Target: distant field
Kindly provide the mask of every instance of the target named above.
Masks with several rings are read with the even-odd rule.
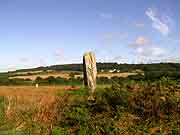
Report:
[[[102,73],[98,74],[98,77],[105,77],[109,78],[116,77],[127,77],[133,75],[137,75],[137,73],[133,73],[126,72],[122,73]]]
[[[34,80],[38,77],[40,77],[44,79],[45,78],[46,78],[50,76],[57,77],[61,77],[67,79],[69,78],[69,74],[67,73],[58,74],[56,73],[51,73],[47,74],[42,74],[36,75],[32,75],[26,76],[28,75],[24,76],[20,76],[10,77],[10,79],[18,78],[21,79],[29,79]]]
[[[71,71],[65,71],[61,72],[52,72],[46,73],[40,72],[36,72],[36,74],[30,75],[29,76],[27,72],[22,75],[22,74],[19,76],[20,73],[16,73],[17,76],[9,77],[11,79],[17,78],[20,79],[29,79],[34,80],[38,77],[40,77],[44,79],[50,77],[48,76],[52,76],[56,78],[57,77],[66,78],[64,79],[69,79],[71,77],[71,73],[74,73]],[[127,72],[119,73],[101,72],[99,74],[98,72],[98,77],[106,77],[110,79],[110,78],[115,77],[127,77],[132,75],[136,75],[139,73],[131,73]],[[75,78],[79,78],[78,77],[82,78],[83,76],[82,72],[77,72],[79,73],[78,75],[74,75]]]
[[[113,73],[105,72],[103,73],[98,73],[97,77],[106,77],[110,79],[110,78],[115,77],[127,77],[132,75],[136,75],[139,73],[131,73],[127,72],[121,73]],[[76,75],[75,78],[80,77],[81,77],[82,79],[83,75]]]

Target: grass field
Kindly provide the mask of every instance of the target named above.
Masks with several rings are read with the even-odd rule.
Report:
[[[155,82],[141,81],[140,82],[132,81],[124,82],[120,84],[104,85],[100,85],[98,86],[94,95],[95,101],[88,100],[89,94],[87,89],[81,86],[41,86],[37,88],[34,86],[0,86],[0,135],[162,135],[180,135],[180,90],[178,81],[173,81],[163,78],[163,79]]]
[[[60,71],[62,72],[53,71],[45,72],[41,71],[37,72],[37,71],[35,72],[20,72],[9,74],[9,79],[15,79],[13,78],[24,79],[29,79],[34,80],[38,77],[40,77],[44,79],[50,77],[48,76],[52,76],[56,78],[56,77],[60,77],[66,79],[67,79],[71,78],[71,74],[75,73],[74,77],[76,78],[81,77],[79,78],[83,78],[83,74],[82,72],[74,71]],[[127,77],[132,75],[136,75],[139,74],[135,72],[133,73],[127,72],[117,73],[103,72],[99,72],[97,76],[98,77],[106,77],[110,79],[110,78],[115,77]]]
[[[40,86],[37,88],[34,86],[0,86],[0,96],[10,96],[8,95],[15,96],[36,96],[45,95],[43,96],[50,95],[54,95],[58,92],[61,91],[76,90],[80,88],[77,86],[72,86],[74,87],[70,86]]]
[[[63,86],[41,86],[37,88],[34,86],[1,86],[0,89],[0,99],[1,103],[0,110],[0,116],[1,120],[0,125],[0,134],[2,135],[6,135],[27,134],[49,134],[49,127],[51,130],[51,126],[54,122],[56,118],[58,106],[62,103],[63,103],[63,96],[56,96],[61,92],[65,93],[67,91],[74,91],[80,88],[79,87]],[[33,126],[35,126],[35,131],[31,132],[32,129],[33,131]],[[46,133],[41,133],[42,129],[40,128],[43,128],[43,132],[45,132]],[[25,131],[24,132],[25,129],[29,129]]]
[[[57,72],[52,72],[54,73],[43,73],[31,75],[28,75],[27,73],[20,76],[17,75],[19,74],[15,74],[18,76],[12,77],[9,78],[11,79],[15,78],[24,79],[29,79],[34,80],[38,77],[40,77],[44,79],[44,78],[48,78],[50,76],[57,77],[61,77],[67,79],[71,78],[70,77],[69,74],[71,73],[69,72],[59,72],[61,73]]]

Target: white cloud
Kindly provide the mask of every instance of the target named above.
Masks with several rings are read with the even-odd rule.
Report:
[[[153,9],[149,8],[146,12],[146,15],[151,19],[152,23],[152,27],[157,30],[162,34],[166,36],[167,35],[169,34],[170,30],[169,25],[168,25],[172,19],[168,16],[167,15],[163,17],[159,18],[161,17],[158,17],[156,13]]]
[[[113,62],[126,63],[128,62],[128,58],[120,56],[116,56],[114,57],[109,61]]]
[[[133,53],[137,58],[137,60],[136,58],[137,63],[151,63],[156,61],[156,62],[158,61],[159,63],[162,59],[164,57],[168,54],[167,50],[163,49],[165,48],[155,47],[149,47],[145,46],[143,47],[139,47],[134,50]]]
[[[142,36],[138,36],[133,43],[130,44],[129,47],[137,48],[137,47],[145,45],[149,43],[148,39],[146,37]]]
[[[60,48],[59,48],[55,50],[55,56],[57,60],[61,60],[64,59],[64,49]]]
[[[46,60],[44,58],[40,58],[39,61],[40,66],[46,66],[47,64],[46,65]]]
[[[147,44],[148,40],[144,37],[142,36],[141,36],[137,37],[137,39],[135,40],[135,44],[140,45],[142,45]]]
[[[167,52],[165,49],[157,47],[140,47],[136,49],[135,50],[135,54],[138,56],[151,58],[155,58],[159,57],[164,56]]]
[[[165,62],[170,63],[180,63],[180,57],[172,57],[165,59]]]
[[[24,63],[25,62],[29,62],[29,58],[25,57],[23,57],[19,59],[19,61]]]
[[[139,28],[143,28],[145,26],[144,22],[137,22],[136,21],[135,26]]]
[[[128,34],[127,33],[115,32],[108,32],[103,35],[103,39],[108,40],[118,40],[116,39],[120,40],[118,39],[123,39],[128,37]]]

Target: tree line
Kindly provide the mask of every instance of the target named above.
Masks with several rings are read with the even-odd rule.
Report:
[[[105,71],[113,69],[121,70],[119,71],[123,72],[128,71],[132,71],[138,69],[139,69],[143,71],[180,71],[180,63],[162,63],[144,64],[127,64],[109,63],[97,63],[97,67],[98,71],[105,70]],[[83,71],[83,65],[81,64],[65,64],[63,65],[55,65],[43,67],[32,68],[30,69],[22,69],[11,72],[11,73],[20,72],[44,71],[50,70],[57,71]]]

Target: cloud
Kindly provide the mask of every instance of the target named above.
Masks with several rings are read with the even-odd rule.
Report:
[[[132,54],[137,58],[137,60],[136,58],[137,63],[150,63],[154,62],[152,63],[160,62],[164,56],[166,56],[168,52],[164,48],[156,47],[151,47],[153,46],[149,47],[145,46],[143,47],[139,47],[133,50]]]
[[[106,45],[113,45],[111,44],[124,40],[122,39],[126,39],[128,36],[128,34],[127,33],[115,32],[106,32],[108,33],[104,33],[102,36],[102,39],[100,40],[101,44]]]
[[[104,19],[112,19],[113,18],[112,14],[108,13],[100,13],[99,16]]]
[[[180,57],[171,57],[164,60],[166,63],[180,63]]]
[[[135,26],[139,28],[142,28],[146,25],[142,22],[137,22],[136,21]]]
[[[19,61],[24,63],[25,62],[29,62],[29,58],[25,57],[23,57],[19,59]]]
[[[137,47],[145,45],[149,43],[148,39],[146,37],[142,36],[138,36],[133,43],[130,44],[129,47],[137,48]]]
[[[13,65],[8,65],[8,67],[7,65],[5,69],[4,67],[4,71],[14,71],[18,69],[17,66]]]
[[[113,57],[110,61],[122,63],[127,63],[128,62],[128,58],[120,56],[117,56]]]
[[[55,56],[57,59],[61,59],[64,58],[64,49],[60,48],[59,48],[55,50]]]
[[[169,22],[173,20],[168,16],[167,15],[160,18],[153,9],[149,8],[148,9],[146,12],[146,14],[152,22],[152,27],[158,31],[163,35],[166,36],[169,34],[170,30],[170,28],[168,24],[171,23]]]
[[[156,47],[140,47],[136,49],[134,50],[136,51],[134,51],[137,56],[149,58],[156,58],[164,56],[167,52],[164,48]]]
[[[103,39],[123,39],[127,37],[129,35],[127,33],[115,32],[107,32],[109,33],[105,33],[103,37],[105,38]]]
[[[39,61],[40,66],[46,66],[47,64],[46,65],[46,60],[44,58],[40,58]]]
[[[180,39],[176,39],[176,38],[175,38],[170,37],[166,39],[171,42],[178,43],[179,44],[180,43]]]
[[[135,44],[140,45],[144,45],[148,43],[148,41],[145,37],[141,36],[137,37],[137,39],[135,40]]]

